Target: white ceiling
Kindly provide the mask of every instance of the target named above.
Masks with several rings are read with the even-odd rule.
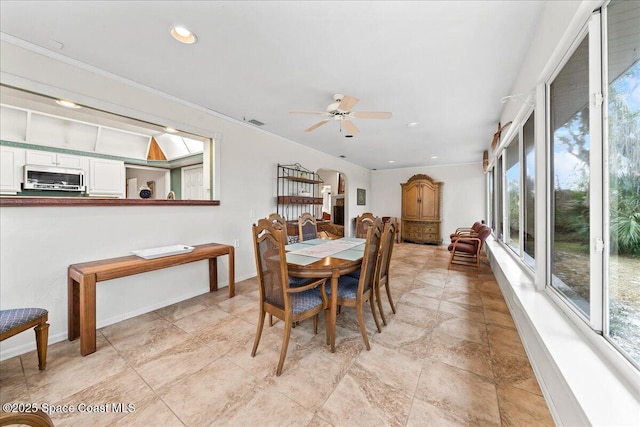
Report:
[[[545,2],[541,1],[106,1],[0,1],[0,28],[1,32],[239,120],[257,120],[266,124],[261,129],[371,169],[377,169],[475,162],[481,162],[482,152],[488,148],[503,106],[499,99],[509,94]],[[324,111],[337,92],[361,99],[352,111],[390,111],[394,116],[388,120],[353,119],[361,132],[353,138],[345,138],[338,122],[330,122],[310,133],[303,130],[325,117],[289,114],[289,110]],[[173,25],[182,25],[197,33],[198,43],[184,46],[171,38],[169,31]],[[415,128],[407,127],[409,122],[420,122]],[[56,41],[64,46],[57,50]]]

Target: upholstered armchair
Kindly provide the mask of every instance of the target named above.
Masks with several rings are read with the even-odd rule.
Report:
[[[491,230],[487,225],[482,225],[476,234],[466,236],[462,235],[453,240],[447,249],[451,252],[448,268],[450,269],[452,264],[456,264],[476,267],[478,272],[480,271],[480,263],[481,253],[485,240],[491,234]]]
[[[461,236],[469,236],[477,233],[479,229],[483,224],[479,221],[477,221],[470,227],[465,227],[457,228],[454,232],[450,234],[450,237],[451,241],[452,241]]]

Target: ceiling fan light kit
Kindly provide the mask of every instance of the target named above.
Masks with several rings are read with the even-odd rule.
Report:
[[[340,94],[335,94],[333,97],[335,102],[328,105],[326,112],[310,111],[291,111],[292,114],[305,114],[329,116],[329,117],[318,122],[306,129],[305,132],[310,132],[332,120],[340,121],[340,131],[344,125],[344,129],[348,133],[344,136],[350,138],[359,133],[359,128],[350,120],[354,118],[375,119],[390,119],[392,114],[389,112],[365,111],[357,112],[353,112],[352,109],[360,100],[352,96]]]

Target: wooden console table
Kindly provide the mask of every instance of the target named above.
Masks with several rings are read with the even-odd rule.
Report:
[[[209,263],[209,279],[210,291],[218,291],[217,270],[217,256],[228,255],[229,267],[229,297],[233,297],[235,293],[234,270],[234,246],[215,243],[195,245],[193,252],[151,259],[144,259],[134,255],[75,264],[69,266],[68,271],[68,338],[71,342],[80,336],[81,355],[85,356],[96,351],[96,283],[102,281],[123,277],[208,259]]]

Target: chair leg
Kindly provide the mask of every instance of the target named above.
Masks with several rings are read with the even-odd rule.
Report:
[[[313,317],[314,327],[314,334],[317,334],[318,326],[318,314],[317,314]]]
[[[269,326],[272,327],[273,325],[273,315],[271,314],[269,314]]]
[[[381,331],[380,325],[378,320],[377,317],[376,311],[375,309],[374,292],[372,292],[369,299],[371,309],[378,333],[382,332]]]
[[[48,335],[49,325],[43,318],[43,322],[35,327],[36,342],[37,348],[38,357],[39,365],[39,370],[46,370],[46,363],[48,343]]]
[[[387,325],[386,318],[382,305],[381,300],[380,291],[380,287],[379,283],[376,283],[374,288],[375,298],[377,303],[378,309],[380,313],[382,321],[385,326]]]
[[[287,351],[290,336],[292,328],[292,324],[291,319],[287,319],[285,322],[283,334],[283,339],[280,357],[276,373],[276,376],[280,376],[282,371],[283,366]]]
[[[388,276],[385,284],[386,291],[388,298],[392,311],[395,315],[396,312],[396,309],[392,298],[390,288]]]
[[[254,341],[254,345],[251,354],[252,357],[254,357],[256,353],[260,340],[262,331],[263,329],[266,312],[261,308],[260,310],[259,317],[255,340]]]
[[[361,333],[362,334],[366,349],[370,351],[370,347],[367,335],[366,326],[365,327],[363,312],[361,303],[356,307],[356,311],[359,324]]]

